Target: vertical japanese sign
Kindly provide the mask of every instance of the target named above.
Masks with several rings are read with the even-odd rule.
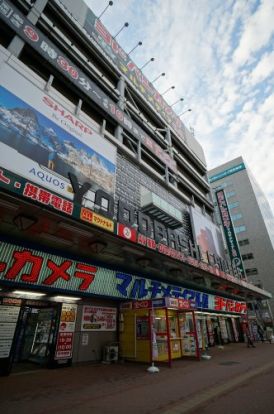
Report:
[[[0,298],[0,359],[9,357],[12,344],[19,314],[20,311],[21,301],[20,299],[8,298]]]
[[[75,328],[77,309],[77,304],[63,304],[62,307],[58,335],[55,356],[56,360],[64,359],[68,359],[72,358],[73,343],[73,339]]]
[[[235,233],[229,210],[224,190],[220,190],[216,192],[216,197],[219,209],[223,227],[227,243],[230,258],[233,266],[237,269],[239,274],[241,278],[245,278],[245,273],[241,255],[237,239]]]

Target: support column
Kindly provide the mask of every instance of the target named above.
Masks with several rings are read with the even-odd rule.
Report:
[[[35,4],[32,7],[27,16],[28,20],[35,26],[45,8],[46,4],[47,4],[48,0],[36,0]],[[16,34],[8,47],[9,52],[11,52],[14,56],[18,57],[22,51],[23,48],[25,44],[25,42],[17,35]]]
[[[117,87],[117,88],[120,93],[118,104],[118,106],[123,112],[125,108],[125,100],[124,102],[125,94],[125,81],[123,77],[121,77],[118,82]],[[115,129],[115,136],[122,144],[123,140],[122,133],[123,132],[123,128],[119,125],[117,125],[117,126]]]

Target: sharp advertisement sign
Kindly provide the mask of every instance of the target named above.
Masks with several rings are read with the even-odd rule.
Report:
[[[0,162],[1,166],[8,169],[17,174],[68,198],[73,200],[73,195],[68,173],[77,175],[80,183],[89,182],[92,186],[93,190],[102,189],[113,195],[115,187],[116,157],[116,148],[77,117],[68,111],[43,91],[37,88],[29,81],[4,62],[0,70]]]
[[[91,99],[113,119],[136,138],[150,151],[154,154],[167,166],[175,172],[177,172],[177,166],[175,161],[165,151],[165,150],[146,134],[142,128],[120,109],[116,103],[81,70],[52,42],[38,29],[30,23],[30,22],[13,4],[8,1],[0,0],[0,18],[28,44],[40,54],[48,63],[61,73],[63,77],[84,93],[87,99]]]

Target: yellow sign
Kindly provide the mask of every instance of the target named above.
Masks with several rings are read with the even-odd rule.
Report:
[[[80,217],[83,220],[102,228],[108,231],[113,232],[114,232],[114,222],[86,208],[81,208],[81,212]]]

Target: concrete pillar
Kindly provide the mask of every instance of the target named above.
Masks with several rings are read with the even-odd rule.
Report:
[[[118,106],[123,112],[125,108],[125,99],[124,101],[125,95],[125,80],[122,76],[118,81],[117,88],[120,93],[118,104]],[[116,139],[120,142],[123,142],[122,131],[123,133],[123,129],[119,124],[115,129],[115,135]]]
[[[29,12],[27,16],[28,20],[35,26],[42,13],[48,1],[49,0],[36,0],[36,1]],[[11,42],[8,48],[9,52],[11,52],[14,56],[18,57],[22,51],[23,47],[24,47],[25,43],[20,37],[16,35]]]

